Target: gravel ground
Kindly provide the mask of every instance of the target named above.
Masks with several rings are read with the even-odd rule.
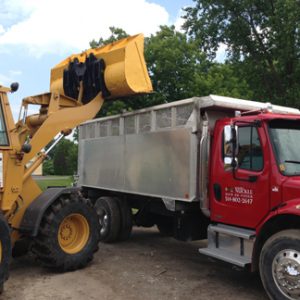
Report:
[[[232,299],[257,300],[267,299],[258,275],[249,273],[222,262],[216,261],[198,254],[198,247],[204,247],[204,242],[192,242],[186,243],[177,241],[171,238],[162,238],[156,229],[142,229],[138,228],[133,231],[131,239],[119,244],[100,244],[100,249],[96,254],[93,262],[85,269],[63,274],[57,274],[43,268],[29,255],[14,259],[11,266],[10,278],[5,285],[5,290],[0,299],[44,300],[48,299],[63,300],[80,300],[84,299],[111,300],[125,299],[132,300],[155,300],[166,299],[170,300],[183,299],[223,300]]]

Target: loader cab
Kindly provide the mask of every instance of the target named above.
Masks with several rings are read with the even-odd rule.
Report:
[[[8,141],[7,129],[6,127],[4,115],[2,106],[2,102],[1,100],[0,111],[0,147],[3,146],[8,146],[9,142]]]
[[[8,134],[6,121],[7,119],[6,114],[3,108],[5,107],[7,101],[7,94],[6,94],[8,89],[5,88],[0,86],[0,147],[5,147],[9,146],[9,139]]]

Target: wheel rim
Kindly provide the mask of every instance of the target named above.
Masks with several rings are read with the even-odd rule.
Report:
[[[109,220],[108,214],[103,210],[102,209],[98,211],[99,220],[100,226],[100,235],[103,236],[107,233]]]
[[[70,254],[74,254],[80,252],[85,246],[89,238],[90,232],[89,225],[85,217],[79,214],[71,214],[64,219],[60,225],[58,233],[58,241],[60,246],[63,251]]]
[[[293,300],[300,299],[300,252],[294,250],[288,249],[279,252],[275,257],[272,264],[272,273],[274,281],[282,294],[289,299]]]

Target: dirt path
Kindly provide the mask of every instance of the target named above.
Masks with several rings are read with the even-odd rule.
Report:
[[[157,230],[153,229],[135,229],[131,239],[123,243],[111,245],[101,243],[99,252],[95,256],[93,263],[83,270],[62,274],[52,273],[40,267],[29,255],[16,259],[12,262],[10,277],[5,286],[5,292],[0,299],[41,300],[49,299],[62,300],[92,299],[103,300],[109,299],[114,300],[122,299],[135,300],[155,300],[166,299],[170,300],[185,299],[222,300],[232,299],[259,300],[267,299],[264,292],[258,276],[234,268],[230,265],[201,256],[198,252],[198,248],[205,245],[200,242],[183,243],[170,238],[164,238],[160,236]]]

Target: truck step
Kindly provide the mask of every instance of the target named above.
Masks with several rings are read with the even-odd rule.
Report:
[[[249,240],[250,239],[254,237],[255,237],[255,231],[247,229],[241,228],[236,227],[222,224],[219,224],[215,225],[210,225],[209,228],[211,231],[225,234]]]
[[[221,224],[214,225],[209,225],[207,233],[208,233],[208,244],[207,248],[198,249],[200,253],[234,264],[241,267],[245,267],[247,264],[251,263],[253,248],[255,240],[255,231],[247,229]]]
[[[198,250],[202,254],[230,263],[241,267],[245,267],[246,265],[251,263],[251,259],[247,257],[238,255],[237,254],[222,250],[223,249],[211,248],[202,248]]]

